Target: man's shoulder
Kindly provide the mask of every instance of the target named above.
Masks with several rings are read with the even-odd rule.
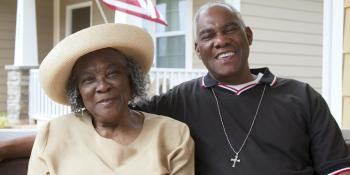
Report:
[[[281,93],[286,95],[291,94],[298,95],[302,97],[309,97],[310,95],[315,96],[320,96],[319,92],[314,88],[316,87],[311,86],[309,83],[294,79],[288,78],[277,78],[277,83],[271,87],[274,89],[276,93]]]
[[[183,82],[176,86],[181,87],[187,87],[200,86],[202,85],[202,81],[203,77],[200,77],[196,78]]]
[[[276,81],[278,82],[274,85],[278,86],[276,87],[281,86],[287,86],[295,88],[296,87],[304,88],[310,85],[306,82],[305,82],[298,80],[290,78],[284,78],[278,77]]]
[[[171,89],[170,90],[176,89],[178,90],[183,89],[183,90],[187,89],[200,88],[202,85],[202,78],[204,77],[197,77],[199,78],[192,79],[181,83],[175,86]]]

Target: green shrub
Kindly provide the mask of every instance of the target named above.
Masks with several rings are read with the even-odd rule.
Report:
[[[6,112],[0,112],[0,128],[3,128],[7,126],[7,116],[6,118],[7,114]]]

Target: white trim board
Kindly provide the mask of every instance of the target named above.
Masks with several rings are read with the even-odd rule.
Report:
[[[344,5],[343,1],[324,0],[324,8],[323,31],[323,56],[322,83],[322,94],[324,98],[328,104],[331,111],[339,126],[342,127],[342,81],[343,59],[342,55],[343,51],[343,19]]]

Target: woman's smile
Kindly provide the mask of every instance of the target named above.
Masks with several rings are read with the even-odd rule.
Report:
[[[101,100],[97,103],[99,103],[105,105],[112,103],[116,98],[109,98]]]

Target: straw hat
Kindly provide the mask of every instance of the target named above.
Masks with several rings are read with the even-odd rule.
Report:
[[[44,59],[39,68],[39,79],[41,86],[47,95],[53,100],[61,104],[68,105],[68,100],[66,96],[66,89],[69,77],[73,67],[77,60],[82,56],[93,51],[109,47],[117,49],[129,58],[134,59],[136,63],[140,65],[145,74],[148,72],[153,62],[153,53],[154,47],[152,37],[144,30],[135,26],[124,24],[101,24],[84,29],[73,34],[65,38],[56,45],[48,54]]]

